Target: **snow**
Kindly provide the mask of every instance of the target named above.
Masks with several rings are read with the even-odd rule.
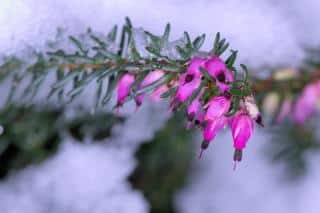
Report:
[[[133,171],[136,165],[134,154],[140,143],[152,139],[156,130],[162,127],[169,115],[166,116],[165,109],[158,106],[147,104],[140,111],[133,115],[123,124],[114,127],[113,132],[113,136],[102,143],[92,144],[90,137],[85,144],[77,144],[67,137],[66,141],[55,156],[39,165],[30,166],[12,175],[4,181],[0,183],[0,212],[17,213],[25,212],[29,213],[41,213],[45,212],[52,213],[60,212],[95,213],[116,212],[141,213],[148,212],[149,207],[147,203],[140,192],[133,190],[127,180],[127,178]],[[158,114],[154,114],[155,110]]]
[[[148,206],[140,192],[133,191],[127,182],[126,177],[132,172],[134,159],[129,155],[125,149],[103,147],[99,145],[81,145],[70,142],[66,142],[55,157],[38,166],[31,166],[19,173],[14,175],[6,181],[0,184],[0,212],[16,213],[27,212],[33,213],[48,212],[59,212],[63,213],[72,212],[82,213],[91,212],[97,213],[108,212],[137,212],[135,213],[147,212]]]
[[[316,46],[320,44],[320,29],[318,25],[320,4],[318,0],[307,0],[303,1],[293,0],[278,1],[274,0],[224,0],[201,0],[197,1],[169,0],[158,1],[152,0],[133,1],[129,0],[68,0],[0,0],[0,55],[19,53],[29,46],[42,50],[48,40],[54,38],[57,27],[61,27],[71,34],[84,32],[88,26],[97,32],[111,30],[112,24],[122,24],[125,16],[131,17],[134,25],[158,34],[162,33],[166,22],[170,22],[172,26],[172,40],[178,40],[184,30],[188,31],[194,36],[203,33],[207,34],[206,48],[210,48],[215,32],[220,31],[231,43],[231,48],[239,50],[240,62],[244,62],[262,72],[266,72],[267,66],[297,66],[304,57],[303,46]],[[0,185],[0,212],[89,212],[133,212],[148,212],[148,205],[138,192],[132,190],[125,179],[132,171],[135,165],[133,155],[134,151],[142,141],[153,137],[154,132],[162,126],[167,117],[163,109],[161,114],[151,106],[146,106],[123,126],[114,129],[115,141],[122,144],[119,150],[101,145],[88,146],[69,143],[62,147],[57,155],[42,165],[30,167],[12,176]],[[257,212],[318,212],[320,208],[316,198],[319,197],[319,175],[316,157],[310,157],[311,172],[302,182],[290,185],[281,180],[282,167],[268,164],[261,150],[266,142],[262,134],[256,134],[245,153],[245,158],[235,173],[231,171],[231,139],[228,135],[219,137],[206,153],[202,161],[195,160],[194,173],[190,178],[190,183],[177,198],[177,205],[182,213],[222,211],[226,212],[259,210]],[[131,114],[133,106],[124,109],[126,114]]]
[[[301,44],[311,45],[319,44],[319,39],[314,33],[320,33],[318,29],[314,29],[316,22],[318,3],[314,0],[304,1],[303,6],[297,1],[290,1],[290,7],[287,7],[288,0],[281,4],[276,1],[262,1],[246,0],[242,1],[232,0],[227,0],[222,3],[217,0],[190,1],[186,3],[180,0],[170,1],[161,1],[143,0],[138,3],[129,0],[107,1],[95,0],[81,1],[81,5],[77,0],[68,1],[58,0],[54,1],[20,0],[2,0],[0,10],[0,52],[11,53],[21,49],[28,45],[40,48],[44,45],[47,39],[53,37],[58,27],[67,28],[70,33],[83,32],[89,25],[95,30],[104,32],[111,29],[112,24],[122,24],[125,16],[129,16],[136,25],[156,33],[162,33],[164,26],[168,21],[172,24],[174,40],[181,37],[183,31],[187,30],[193,35],[198,35],[206,32],[208,40],[205,47],[210,47],[215,33],[219,31],[231,41],[232,48],[240,50],[241,62],[248,62],[251,66],[260,67],[271,64],[277,65],[288,64],[297,64],[303,56]],[[303,31],[299,30],[303,25]]]

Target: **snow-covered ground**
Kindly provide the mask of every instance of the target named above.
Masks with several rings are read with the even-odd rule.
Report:
[[[126,178],[132,171],[134,164],[134,160],[126,149],[110,148],[103,147],[99,145],[81,145],[70,142],[66,142],[61,148],[59,152],[56,156],[39,166],[30,167],[18,174],[15,174],[6,181],[0,184],[0,211],[10,213],[23,213],[21,212],[35,213],[48,212],[53,213],[57,212],[64,213],[74,212],[81,213],[85,213],[92,212],[96,213],[113,212],[136,213],[147,212],[148,206],[143,197],[140,193],[131,189],[130,185],[126,182]]]
[[[28,46],[42,48],[47,40],[53,38],[57,27],[67,28],[69,33],[82,33],[89,25],[96,31],[107,31],[113,23],[122,24],[125,16],[130,16],[134,24],[157,33],[161,33],[166,22],[171,22],[173,29],[173,37],[178,38],[185,29],[193,35],[205,33],[212,42],[214,33],[219,31],[231,41],[231,47],[239,50],[240,59],[253,67],[262,68],[266,65],[281,65],[296,66],[304,56],[303,45],[311,46],[320,45],[320,27],[318,27],[320,4],[319,0],[286,0],[282,1],[270,0],[200,0],[196,1],[174,0],[141,0],[137,1],[127,0],[0,0],[0,55],[16,53]],[[122,143],[128,143],[128,147],[122,151],[99,145],[90,148],[85,145],[66,144],[60,151],[57,156],[40,166],[28,168],[12,176],[0,185],[0,212],[25,212],[29,213],[56,212],[88,212],[92,205],[91,212],[147,212],[148,206],[139,193],[132,191],[125,179],[134,167],[133,153],[139,142],[151,137],[164,122],[161,113],[153,113],[152,107],[147,107],[133,117],[124,129],[115,129],[120,133],[126,133],[116,139]],[[230,135],[221,136],[206,153],[204,160],[195,163],[195,172],[190,179],[190,185],[181,192],[177,199],[177,205],[182,213],[205,212],[242,212],[246,211],[295,213],[306,212],[319,212],[320,205],[317,201],[320,196],[318,188],[320,181],[320,173],[316,164],[317,157],[310,158],[311,171],[302,182],[294,184],[286,184],[281,179],[282,168],[268,164],[260,151],[266,141],[263,135],[257,134],[251,141],[245,154],[245,160],[234,174],[231,170],[230,159],[232,150],[230,148]],[[135,144],[132,149],[130,140]],[[206,47],[211,45],[208,40]]]
[[[128,118],[125,123],[114,127],[112,137],[108,139],[103,143],[91,144],[90,138],[87,139],[87,143],[83,144],[76,143],[67,137],[66,141],[55,156],[46,161],[40,165],[32,166],[11,175],[4,181],[0,182],[0,213],[20,213],[24,212],[29,213],[67,213],[71,212],[82,213],[116,213],[120,212],[127,213],[141,213],[148,212],[149,206],[140,192],[133,190],[127,180],[127,178],[133,171],[136,165],[134,157],[135,151],[142,142],[150,140],[154,137],[155,131],[162,127],[168,116],[166,108],[148,104],[143,106],[141,110]]]

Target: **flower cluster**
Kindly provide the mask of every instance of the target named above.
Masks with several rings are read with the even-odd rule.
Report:
[[[265,113],[271,115],[275,115],[274,118],[275,123],[281,123],[284,119],[288,118],[298,125],[302,125],[319,109],[320,99],[320,80],[315,80],[311,82],[298,79],[304,75],[298,75],[297,71],[290,69],[286,69],[284,70],[279,70],[274,74],[273,79],[278,82],[288,86],[288,88],[279,88],[275,87],[274,91],[268,93],[264,98],[263,104],[263,108]]]
[[[216,56],[209,58],[204,58],[194,57],[187,63],[185,71],[176,75],[167,82],[153,89],[150,96],[153,100],[160,100],[163,94],[174,88],[174,92],[171,96],[171,109],[176,110],[182,106],[186,107],[188,123],[189,127],[194,126],[203,130],[203,141],[201,145],[200,158],[203,152],[221,129],[230,126],[233,138],[233,145],[235,149],[234,157],[234,161],[241,161],[242,156],[242,152],[253,132],[254,127],[253,120],[262,126],[262,120],[258,108],[252,95],[236,97],[230,91],[236,80],[235,73],[231,71],[223,60]],[[121,106],[129,95],[131,87],[135,80],[135,76],[129,72],[122,75],[118,85],[118,106]],[[148,73],[138,85],[138,89],[143,88],[157,81],[166,75],[166,70],[155,70]],[[141,105],[145,94],[140,94],[134,98],[137,106]]]
[[[276,118],[276,122],[278,123],[285,119],[287,117],[291,118],[295,123],[301,125],[305,123],[308,119],[310,119],[319,108],[320,100],[320,82],[318,79],[317,81],[310,83],[304,87],[301,93],[301,95],[300,93],[294,101],[292,97],[286,97],[281,104],[279,112]]]

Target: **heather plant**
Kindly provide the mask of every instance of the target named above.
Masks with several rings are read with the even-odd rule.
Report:
[[[245,65],[236,63],[238,51],[231,49],[228,55],[229,43],[217,33],[209,50],[202,49],[206,36],[202,34],[192,39],[188,33],[184,32],[182,38],[174,41],[170,40],[170,24],[167,24],[162,35],[156,35],[141,28],[134,28],[130,20],[126,17],[126,22],[120,30],[118,26],[113,27],[109,33],[105,35],[97,33],[89,29],[84,34],[77,36],[69,36],[68,41],[73,47],[61,45],[62,36],[60,30],[55,41],[48,42],[47,52],[31,51],[25,57],[11,56],[4,58],[0,70],[0,82],[10,82],[10,87],[7,97],[7,104],[16,103],[26,105],[34,104],[33,100],[39,92],[48,90],[47,94],[48,101],[57,101],[63,105],[71,102],[86,89],[95,90],[95,98],[94,109],[110,108],[113,93],[117,94],[113,108],[117,113],[121,113],[121,107],[133,99],[138,109],[148,97],[153,101],[167,100],[169,112],[185,111],[187,124],[180,124],[190,128],[199,128],[203,133],[203,138],[200,148],[200,157],[220,130],[229,127],[233,138],[234,155],[233,160],[237,162],[242,160],[242,152],[253,133],[255,123],[264,126],[258,105],[267,105],[275,99],[281,99],[280,104],[275,104],[267,110],[276,112],[272,114],[279,122],[289,114],[293,116],[295,122],[301,125],[316,111],[319,97],[319,88],[317,80],[318,72],[309,67],[301,74],[288,74],[282,71],[276,72],[268,78],[259,78]],[[274,94],[273,99],[269,98],[270,94]],[[56,73],[54,78],[50,73]]]

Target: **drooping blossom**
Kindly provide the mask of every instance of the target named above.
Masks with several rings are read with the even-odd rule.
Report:
[[[234,81],[234,76],[232,72],[227,68],[225,63],[218,57],[217,56],[213,56],[212,58],[207,61],[206,60],[205,67],[210,75],[214,78],[216,79],[216,83],[220,91],[223,93],[229,90],[230,88],[231,87],[227,84]]]
[[[215,97],[214,97],[208,102],[207,107],[207,111],[205,116],[205,120],[213,120],[226,114],[229,110],[231,103],[230,97],[228,96],[217,96]]]
[[[234,161],[241,161],[242,155],[242,151],[245,147],[247,143],[253,132],[254,126],[252,118],[245,111],[241,110],[242,111],[237,112],[234,116],[231,123],[231,127],[233,140],[233,144],[235,149]]]
[[[171,80],[171,81],[158,87],[154,89],[150,95],[151,100],[157,102],[164,99],[161,98],[162,95],[170,89],[172,88],[176,88],[178,86],[178,82],[175,80]]]
[[[240,103],[238,111],[235,115],[231,115],[234,108],[231,103],[235,102],[234,96],[229,92],[230,85],[234,80],[233,74],[219,57],[215,56],[209,59],[196,57],[190,60],[186,70],[182,73],[178,73],[171,78],[169,82],[165,82],[161,85],[154,88],[149,97],[155,101],[161,100],[161,95],[170,90],[175,94],[170,105],[171,110],[179,110],[178,106],[187,106],[188,127],[195,126],[203,131],[203,141],[201,145],[200,157],[205,149],[209,146],[210,142],[215,138],[218,132],[228,124],[231,128],[235,148],[234,161],[240,161],[242,156],[242,152],[253,131],[253,120],[262,125],[261,115],[255,102],[253,96],[241,97]],[[127,73],[122,76],[118,84],[118,106],[121,106],[130,92],[130,89],[135,80],[134,75]],[[155,70],[147,74],[147,75],[137,87],[141,89],[157,81],[165,75],[165,71],[161,70]],[[199,87],[203,81],[201,67],[205,69],[215,82],[205,80],[206,84],[201,87],[201,91],[191,103],[187,102],[189,99]],[[145,94],[141,94],[135,98],[137,106],[141,105]],[[215,85],[219,88],[217,96],[217,90],[209,91]]]
[[[208,121],[205,127],[203,134],[203,140],[209,142],[214,139],[218,131],[220,131],[227,123],[227,119],[224,115],[213,120]]]
[[[140,88],[146,87],[147,86],[155,82],[161,78],[165,74],[164,71],[160,70],[156,70],[149,72],[147,75],[140,84],[139,87]],[[136,104],[138,106],[140,106],[142,103],[144,96],[144,94],[141,94],[135,98]]]
[[[190,62],[190,63],[185,73],[180,76],[178,89],[174,100],[180,103],[185,102],[200,85],[201,83],[201,72],[200,67],[203,66],[206,60],[201,58],[193,58]]]
[[[122,106],[126,98],[129,94],[130,90],[131,87],[134,82],[135,78],[134,75],[133,75],[129,73],[125,73],[120,79],[117,86],[117,106]]]
[[[187,108],[187,117],[189,121],[192,121],[200,110],[201,108],[201,103],[199,98],[196,98],[196,99],[192,101],[192,102]]]
[[[202,107],[202,105],[201,100],[200,100],[203,94],[204,90],[202,90],[198,95],[191,103],[187,108],[187,117],[189,121],[192,121],[200,111]]]
[[[194,120],[194,122],[195,126],[200,127],[202,129],[203,129],[205,121],[204,119],[205,117],[205,112],[201,110],[202,111],[199,111]]]
[[[315,82],[305,87],[302,93],[297,99],[294,108],[294,114],[293,112],[294,121],[299,124],[303,124],[307,119],[311,117],[311,115],[315,112],[317,105],[318,100],[319,102],[320,95],[320,91],[319,82]]]
[[[228,120],[225,116],[220,116],[222,117],[218,117],[213,120],[208,121],[204,129],[203,134],[203,141],[201,145],[200,158],[204,150],[207,149],[210,143],[215,137],[220,130],[226,125]]]
[[[188,130],[191,126],[192,127],[193,122],[192,121],[196,119],[200,112],[201,114],[202,110],[202,104],[200,99],[203,93],[203,89],[198,95],[191,103],[187,108],[187,117],[188,121],[187,128]]]

